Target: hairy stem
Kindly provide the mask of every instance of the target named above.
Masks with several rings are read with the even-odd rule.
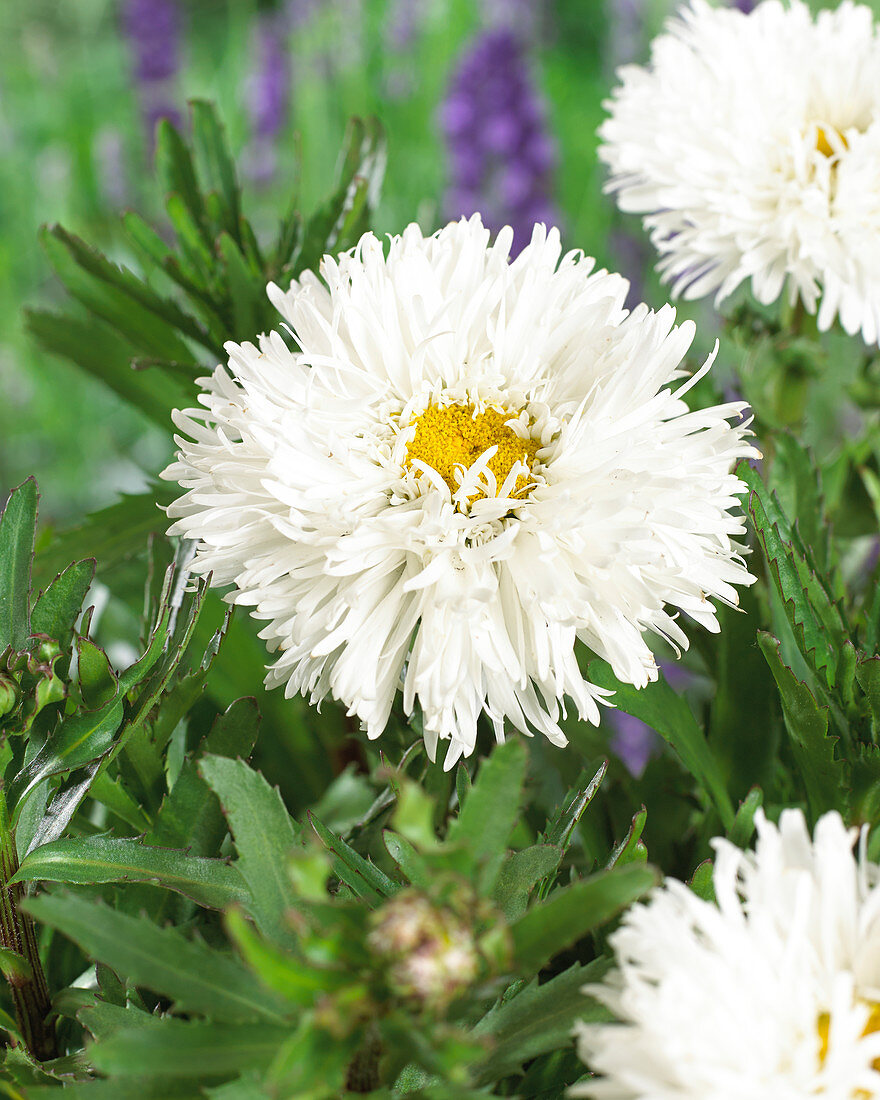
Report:
[[[4,793],[0,790],[0,946],[23,961],[23,965],[4,963],[3,969],[10,986],[20,1032],[26,1049],[36,1060],[44,1061],[57,1056],[54,1023],[48,1020],[51,1005],[48,987],[40,959],[33,920],[19,908],[24,888],[20,883],[10,885],[10,881],[18,869],[18,858]]]

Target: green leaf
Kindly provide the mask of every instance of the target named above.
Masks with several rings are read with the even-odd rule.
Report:
[[[194,224],[199,227],[203,235],[203,244],[206,249],[210,248],[212,242],[204,227],[204,205],[191,156],[180,134],[167,119],[163,119],[157,127],[155,161],[156,173],[166,193],[175,193],[189,212]]]
[[[622,866],[634,861],[644,862],[647,857],[646,848],[640,840],[647,820],[647,812],[644,806],[632,818],[631,824],[626,836],[615,848],[606,865],[609,868],[617,866]]]
[[[32,981],[33,977],[33,971],[30,963],[27,958],[11,948],[0,946],[0,971],[13,988]]]
[[[238,854],[237,866],[251,893],[250,909],[258,926],[267,936],[283,940],[289,936],[285,914],[296,902],[287,868],[289,857],[296,843],[296,835],[292,821],[277,789],[270,786],[262,776],[242,761],[215,755],[206,755],[199,764],[201,775],[217,796],[226,816]]]
[[[239,341],[251,339],[267,327],[266,321],[271,317],[271,307],[265,293],[265,287],[262,275],[257,275],[249,268],[236,243],[228,233],[224,233],[219,237],[217,247],[223,263],[231,300],[234,326],[228,337]]]
[[[560,846],[563,850],[567,850],[574,831],[584,812],[594,797],[606,774],[608,764],[605,760],[593,777],[587,782],[582,782],[567,795],[561,809],[549,824],[542,838],[547,844]],[[582,781],[588,773],[582,773]]]
[[[116,695],[117,681],[106,653],[89,638],[79,637],[76,642],[78,676],[80,689],[85,706],[89,709],[96,709],[108,702]]]
[[[838,652],[849,638],[849,632],[840,609],[824,578],[817,572],[810,554],[779,505],[775,496],[767,490],[757,473],[746,463],[740,463],[736,470],[750,488],[749,510],[773,580],[781,599],[799,648],[806,661],[832,689],[837,683]]]
[[[277,1002],[238,961],[200,942],[187,940],[176,928],[161,928],[142,917],[135,918],[71,894],[59,893],[29,898],[22,904],[35,919],[56,929],[76,942],[87,955],[104,963],[132,982],[169,997],[180,1011],[202,1013],[227,1022],[243,1022],[280,1017]]]
[[[29,478],[12,492],[0,517],[0,655],[11,645],[15,652],[25,651],[30,633],[29,604],[30,582],[38,499],[37,487],[34,478]]]
[[[190,856],[176,850],[149,846],[138,840],[105,836],[93,836],[58,840],[33,850],[23,861],[11,882],[50,881],[78,884],[114,882],[147,882],[178,892],[207,908],[222,909],[234,903],[246,903],[248,895],[238,871],[223,860]]]
[[[855,667],[855,676],[858,683],[865,695],[870,709],[872,734],[876,737],[880,736],[880,656],[862,656]]]
[[[715,896],[712,860],[706,859],[697,867],[689,883],[691,890],[700,898],[705,901],[715,903]]]
[[[312,1007],[318,1000],[334,991],[355,983],[358,977],[347,968],[338,969],[314,966],[260,937],[249,922],[235,909],[227,914],[226,923],[231,937],[246,961],[268,988],[280,995],[291,1004],[303,1008]]]
[[[161,1023],[162,1018],[147,1012],[132,1004],[114,1004],[98,998],[94,1002],[79,1009],[76,1014],[76,1018],[90,1033],[96,1039],[103,1039],[123,1030],[130,1030],[136,1027],[151,1027]],[[110,969],[98,963],[98,968],[105,973]],[[118,983],[122,993],[124,998],[124,988]]]
[[[537,845],[510,854],[503,863],[492,893],[493,900],[509,922],[525,914],[529,895],[539,882],[556,871],[564,853],[560,846]]]
[[[673,691],[663,677],[641,689],[619,682],[606,662],[597,659],[590,662],[587,676],[596,685],[615,691],[614,702],[620,710],[643,721],[664,738],[677,754],[685,767],[705,791],[716,808],[726,829],[733,824],[734,810],[717,761],[695,719],[686,699]]]
[[[177,492],[166,485],[156,484],[142,495],[125,495],[117,502],[88,516],[81,524],[59,532],[55,532],[49,545],[39,551],[35,560],[35,574],[40,577],[54,576],[73,559],[93,555],[101,562],[102,572],[145,550],[150,535],[163,534],[169,524],[168,518],[160,509],[171,503]]]
[[[90,1060],[99,1071],[117,1076],[145,1079],[152,1077],[185,1076],[208,1078],[236,1074],[250,1069],[267,1067],[290,1032],[289,1027],[264,1023],[231,1025],[210,1022],[163,1019],[158,1026],[121,1031],[89,1047]]]
[[[473,1030],[476,1036],[491,1036],[493,1043],[490,1054],[473,1069],[477,1083],[488,1084],[518,1071],[523,1063],[549,1051],[572,1046],[574,1026],[579,1021],[595,1022],[608,1020],[612,1017],[606,1008],[584,994],[583,987],[589,983],[598,983],[611,966],[607,960],[597,960],[587,966],[576,964],[540,986],[534,980],[514,996],[495,1005]]]
[[[239,238],[240,202],[240,189],[237,181],[235,167],[227,142],[224,128],[218,117],[214,105],[205,100],[193,99],[190,103],[192,119],[193,143],[199,167],[209,188],[217,193],[223,226],[237,242]]]
[[[184,385],[177,375],[158,368],[142,371],[133,370],[130,365],[138,350],[131,342],[106,325],[93,319],[82,320],[75,316],[38,310],[25,310],[25,327],[44,350],[70,361],[98,379],[168,432],[172,430],[171,413],[173,409],[191,407],[193,400],[193,387]]]
[[[312,826],[318,836],[334,857],[333,869],[340,879],[358,895],[373,905],[377,905],[397,892],[400,887],[371,862],[360,855],[340,837],[325,826],[310,812],[308,816]]]
[[[459,815],[449,826],[448,843],[461,845],[471,855],[474,868],[479,868],[479,889],[485,894],[491,894],[504,860],[510,835],[519,813],[527,762],[527,752],[521,740],[515,739],[495,747],[491,755],[483,762],[474,784]]]
[[[422,856],[408,839],[400,834],[386,828],[383,832],[383,839],[386,849],[391,857],[411,884],[421,889],[428,889],[434,877],[434,872],[430,864]]]
[[[175,1081],[160,1078],[152,1080],[92,1080],[84,1082],[65,1082],[65,1100],[203,1100],[204,1095],[197,1083],[188,1081]],[[58,1087],[28,1087],[26,1100],[59,1100]]]
[[[598,873],[551,894],[547,900],[534,906],[511,925],[515,966],[524,973],[535,973],[549,960],[587,934],[616,916],[659,882],[659,876],[652,867],[637,863],[632,863],[622,868]]]
[[[10,788],[9,803],[16,806],[34,786],[48,776],[73,770],[100,758],[112,747],[115,735],[121,724],[123,716],[123,704],[119,699],[111,701],[95,711],[72,715],[63,721],[19,774]]]
[[[217,716],[205,741],[205,752],[232,759],[248,757],[253,749],[257,739],[261,719],[256,700],[252,697],[243,697],[231,703],[224,713]]]
[[[755,829],[754,818],[763,801],[763,791],[758,787],[751,789],[738,808],[734,824],[729,834],[729,841],[738,847],[745,849],[750,843]]]
[[[32,609],[30,627],[32,634],[43,634],[57,640],[63,651],[67,649],[72,635],[74,624],[93,579],[95,570],[95,558],[73,562],[58,575],[38,597]]]
[[[845,771],[843,762],[834,756],[837,738],[828,734],[829,711],[827,707],[821,707],[808,687],[798,679],[782,659],[779,640],[762,630],[758,635],[758,641],[779,688],[786,728],[790,736],[792,747],[798,766],[798,773],[803,782],[814,820],[830,809],[844,809]]]

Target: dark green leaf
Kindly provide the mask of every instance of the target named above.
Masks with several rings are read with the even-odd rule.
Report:
[[[685,698],[675,693],[663,678],[640,689],[618,681],[607,662],[597,659],[589,663],[588,678],[598,686],[614,690],[614,703],[621,710],[641,720],[654,729],[669,743],[687,769],[709,796],[726,829],[732,825],[734,817],[733,807],[717,762]]]
[[[35,849],[25,858],[12,881],[50,881],[78,884],[114,882],[148,882],[177,892],[208,908],[223,909],[234,903],[246,903],[248,895],[238,871],[223,860],[190,856],[176,850],[149,846],[136,839],[95,836],[59,840]]]
[[[553,957],[584,936],[616,916],[659,882],[659,876],[653,868],[639,863],[632,863],[622,868],[598,873],[555,892],[544,902],[534,906],[511,925],[515,964],[523,973],[534,973]]]
[[[360,855],[340,837],[321,823],[313,814],[309,813],[309,820],[318,836],[334,857],[333,869],[340,879],[358,895],[375,906],[398,891],[399,886],[372,863]]]
[[[121,1031],[92,1045],[89,1050],[90,1059],[99,1071],[117,1076],[147,1079],[151,1077],[188,1076],[206,1078],[225,1076],[268,1066],[282,1043],[289,1035],[290,1028],[263,1023],[231,1025],[208,1022],[165,1019],[158,1026]]]
[[[224,129],[212,104],[206,100],[195,99],[190,101],[192,116],[193,142],[199,167],[209,189],[215,191],[220,201],[219,205],[222,218],[222,225],[237,241],[239,236],[240,204],[240,189],[238,185],[234,163],[227,143]]]
[[[55,928],[76,942],[87,955],[106,964],[129,980],[171,998],[180,1011],[201,1012],[219,1020],[234,1022],[278,1018],[278,1006],[274,998],[235,960],[200,942],[187,940],[178,929],[157,927],[149,919],[132,917],[71,894],[58,893],[26,899],[25,908],[39,921]]]
[[[518,919],[526,910],[529,895],[539,882],[556,871],[564,853],[562,847],[547,845],[537,845],[510,854],[503,863],[492,893],[493,900],[508,921]]]
[[[582,988],[586,985],[599,982],[609,968],[607,960],[598,960],[587,966],[577,964],[540,986],[534,980],[513,997],[496,1005],[475,1027],[474,1033],[479,1036],[491,1036],[494,1041],[490,1054],[474,1069],[477,1082],[486,1084],[516,1072],[527,1061],[545,1052],[572,1046],[575,1023],[579,1021],[596,1022],[611,1019],[608,1010],[585,995]]]
[[[527,762],[527,753],[522,741],[516,739],[495,747],[492,753],[483,763],[473,787],[459,815],[450,825],[448,839],[451,844],[459,844],[471,855],[474,867],[480,867],[479,880],[481,892],[491,894],[506,853],[509,837],[518,816]]]
[[[605,760],[593,777],[587,782],[581,784],[569,792],[561,809],[548,826],[543,838],[547,844],[561,846],[565,851],[568,847],[573,833],[585,810],[592,800],[603,780],[607,771],[608,764]],[[584,779],[588,773],[582,773]]]
[[[43,634],[58,641],[62,649],[66,649],[69,644],[75,622],[94,576],[95,568],[95,558],[71,563],[52,581],[36,600],[31,613],[31,630],[33,634]]]
[[[758,640],[779,688],[786,726],[814,819],[830,809],[843,809],[845,782],[844,764],[834,756],[837,738],[828,734],[828,709],[819,705],[808,687],[797,678],[781,657],[779,640],[765,632],[759,632]]]
[[[11,645],[17,653],[25,650],[30,632],[29,607],[30,582],[38,499],[37,487],[34,478],[29,478],[21,485],[12,491],[0,518],[0,655]]]
[[[250,907],[257,924],[267,936],[283,939],[287,936],[285,914],[296,902],[287,869],[289,856],[296,843],[294,826],[277,789],[270,786],[262,776],[242,761],[215,755],[206,755],[199,764],[201,775],[217,796],[226,816],[239,855],[237,866],[251,893]]]

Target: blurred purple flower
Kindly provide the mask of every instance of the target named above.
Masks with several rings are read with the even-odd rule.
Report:
[[[507,223],[514,229],[514,255],[529,241],[535,222],[557,223],[557,213],[551,197],[551,180],[556,161],[555,144],[547,131],[545,107],[532,81],[522,42],[509,28],[483,31],[466,51],[452,77],[447,97],[441,108],[441,124],[447,144],[450,167],[450,183],[445,199],[446,214],[450,219],[480,211],[487,227],[496,232]]]
[[[179,69],[180,59],[180,32],[179,5],[173,0],[123,0],[122,19],[125,34],[129,42],[134,64],[134,78],[140,101],[142,115],[151,147],[156,125],[160,119],[167,118],[176,126],[181,125],[181,117],[174,98],[174,81]]]
[[[287,39],[288,12],[267,11],[258,14],[254,28],[254,66],[247,82],[247,106],[253,135],[247,162],[251,178],[260,183],[268,183],[276,172],[276,141],[287,120],[290,105],[291,75],[290,56]]]
[[[640,720],[619,710],[609,710],[608,721],[614,731],[610,743],[611,750],[623,763],[629,772],[636,778],[640,778],[659,744],[658,736],[652,728]]]

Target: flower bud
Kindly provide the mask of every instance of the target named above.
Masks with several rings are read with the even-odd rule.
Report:
[[[0,673],[0,718],[12,712],[15,708],[18,702],[18,687],[14,679],[7,675]]]
[[[478,974],[480,961],[470,925],[451,908],[434,905],[428,897],[413,889],[402,891],[373,915],[373,929],[368,937],[369,948],[387,965],[390,984],[397,995],[426,1007],[442,1010],[471,984]]]

